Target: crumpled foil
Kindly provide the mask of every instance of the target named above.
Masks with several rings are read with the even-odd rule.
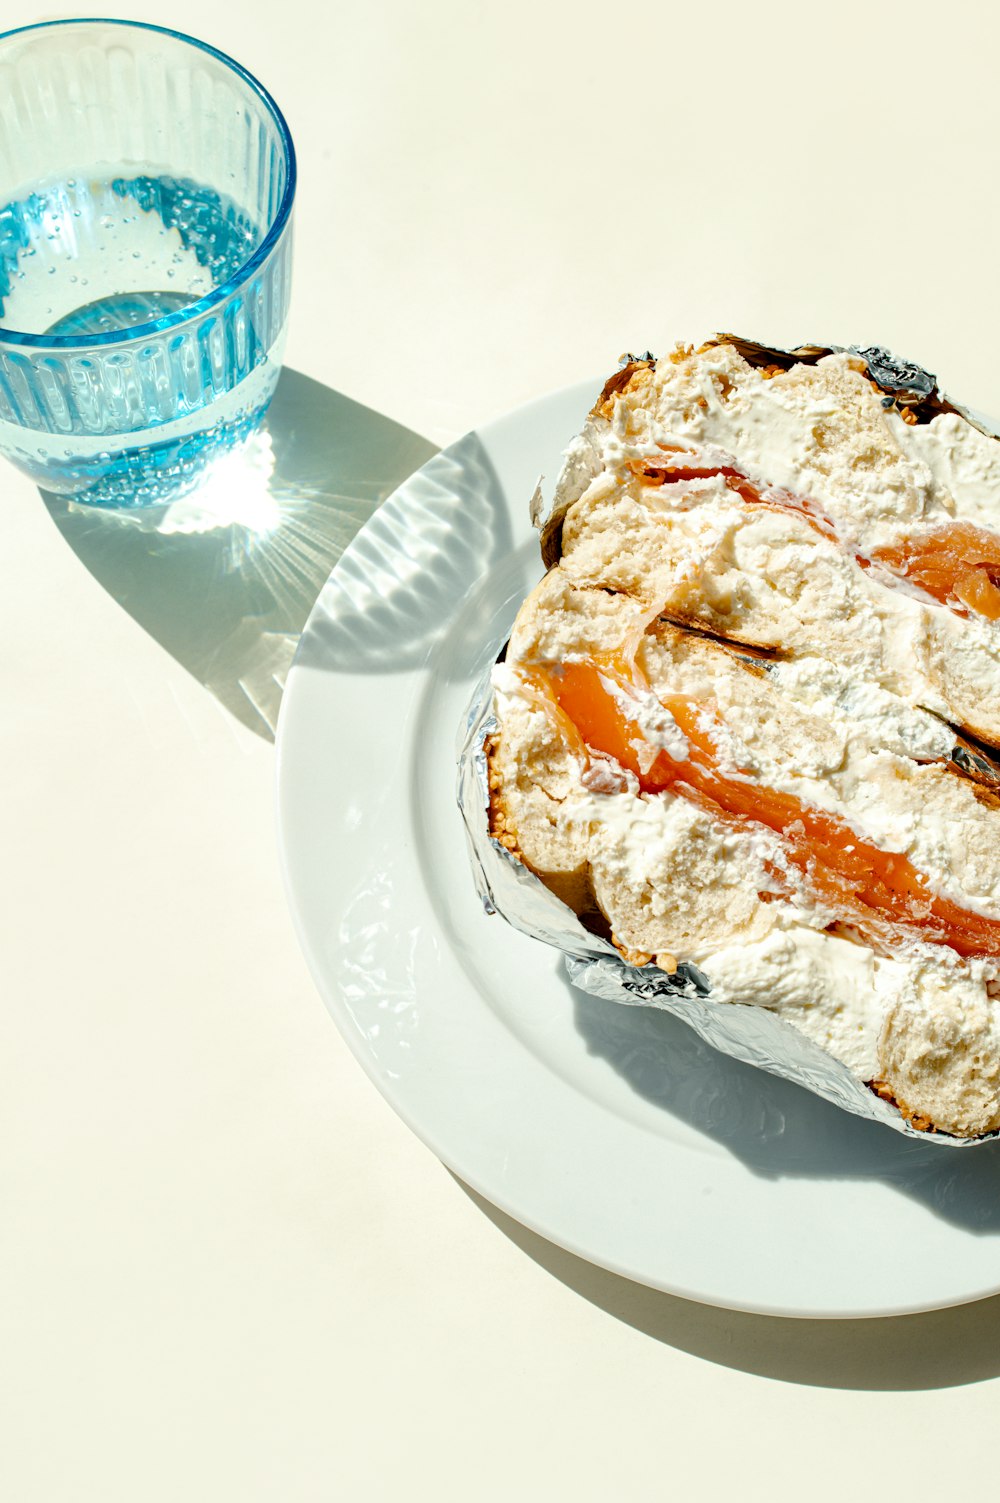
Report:
[[[682,962],[673,977],[651,964],[640,968],[628,964],[610,943],[586,930],[575,913],[490,834],[487,739],[498,727],[489,672],[477,686],[460,736],[457,797],[466,828],[475,883],[487,913],[500,915],[519,930],[562,951],[571,983],[589,993],[620,1004],[661,1008],[686,1022],[707,1044],[732,1057],[803,1086],[847,1111],[882,1123],[915,1140],[968,1148],[997,1137],[957,1138],[942,1133],[922,1132],[910,1127],[893,1107],[876,1096],[839,1061],[766,1007],[722,1002],[712,998],[710,974]]]

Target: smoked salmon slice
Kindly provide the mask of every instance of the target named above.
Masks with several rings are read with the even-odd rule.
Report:
[[[926,532],[910,534],[891,545],[884,546],[871,552],[871,561],[915,585],[941,603],[971,611],[992,621],[1000,620],[1000,536],[970,522],[956,522],[936,527]]]
[[[810,807],[792,794],[720,770],[718,720],[712,708],[680,695],[655,696],[657,703],[669,712],[687,747],[680,758],[649,744],[638,721],[652,691],[635,663],[612,654],[529,670],[525,676],[537,704],[547,699],[565,738],[579,754],[581,747],[611,757],[635,777],[642,792],[653,795],[667,791],[692,800],[727,823],[762,825],[779,835],[785,855],[835,922],[852,926],[866,942],[889,950],[907,939],[949,946],[962,956],[1000,957],[1000,921],[976,914],[929,890],[928,878],[903,854],[886,851],[866,840],[839,817]]]
[[[861,568],[879,567],[894,578],[904,579],[938,602],[965,616],[970,612],[992,621],[1000,620],[1000,536],[971,522],[953,522],[922,533],[917,532],[865,554],[850,550]],[[775,486],[760,487],[733,466],[700,460],[698,456],[659,445],[665,456],[629,462],[630,471],[649,485],[663,486],[718,477],[747,503],[800,516],[818,533],[846,547],[835,523],[814,500]]]

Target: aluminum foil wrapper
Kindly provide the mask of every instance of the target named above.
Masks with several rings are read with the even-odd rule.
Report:
[[[489,672],[478,685],[460,736],[457,796],[465,824],[476,886],[487,913],[500,915],[519,930],[562,951],[571,982],[584,991],[619,1004],[660,1008],[685,1021],[707,1044],[732,1057],[803,1086],[845,1110],[881,1123],[915,1140],[966,1149],[997,1137],[961,1138],[911,1128],[894,1108],[876,1096],[840,1062],[764,1006],[728,1003],[713,999],[710,973],[682,962],[673,977],[652,964],[640,968],[628,964],[610,943],[586,930],[576,914],[489,833],[488,761],[484,742],[498,727]]]

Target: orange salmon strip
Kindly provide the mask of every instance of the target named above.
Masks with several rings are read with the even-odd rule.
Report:
[[[990,620],[1000,620],[1000,589],[996,586],[1000,573],[1000,537],[969,522],[954,522],[873,551],[872,560],[916,585],[941,603],[952,606],[955,602]]]
[[[854,555],[862,569],[874,563],[920,588],[938,602],[964,614],[970,611],[992,621],[1000,619],[1000,536],[969,522],[949,523],[876,550],[869,555]],[[834,523],[814,501],[773,486],[762,490],[733,467],[697,463],[696,457],[678,452],[676,464],[668,451],[663,460],[631,461],[630,469],[649,484],[664,485],[722,475],[727,486],[747,502],[802,516],[814,529],[834,541],[841,542]]]
[[[842,819],[810,808],[793,795],[719,772],[717,744],[712,735],[713,714],[706,707],[683,696],[669,695],[659,699],[688,739],[688,756],[680,762],[657,750],[651,763],[640,751],[652,752],[627,710],[628,697],[651,692],[637,667],[611,655],[528,672],[528,680],[537,693],[549,697],[563,725],[567,719],[587,748],[608,755],[633,774],[644,792],[653,794],[667,790],[690,799],[730,822],[760,824],[780,835],[788,858],[803,874],[818,898],[844,922],[853,925],[868,941],[890,946],[906,936],[953,947],[962,956],[1000,956],[1000,922],[974,914],[928,890],[927,878],[904,855],[884,851],[859,837]]]

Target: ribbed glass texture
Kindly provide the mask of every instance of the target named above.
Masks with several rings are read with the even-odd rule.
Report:
[[[207,457],[256,425],[272,395],[279,371],[289,304],[294,153],[284,119],[266,92],[233,61],[191,39],[158,28],[108,21],[76,21],[31,27],[0,37],[0,449],[43,486],[90,501],[133,506],[161,499],[198,473]]]

